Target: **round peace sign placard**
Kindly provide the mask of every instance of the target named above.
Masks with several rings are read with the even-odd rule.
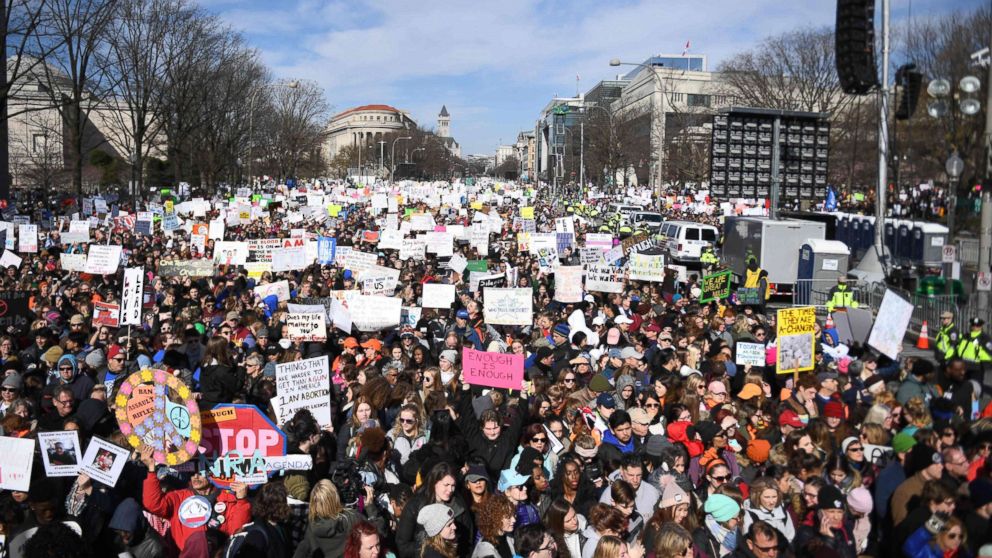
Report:
[[[163,370],[153,369],[144,369],[130,375],[122,385],[114,401],[115,413],[120,428],[131,446],[138,449],[149,446],[154,450],[153,457],[157,463],[173,466],[186,462],[196,453],[201,439],[201,421],[198,406],[189,387],[173,375]]]

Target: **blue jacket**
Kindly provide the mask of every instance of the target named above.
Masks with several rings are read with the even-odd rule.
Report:
[[[924,526],[917,529],[906,541],[903,545],[902,550],[903,555],[907,558],[944,558],[944,553],[940,548],[934,539],[933,535]],[[971,558],[971,554],[966,546],[961,545],[956,555],[956,558]]]

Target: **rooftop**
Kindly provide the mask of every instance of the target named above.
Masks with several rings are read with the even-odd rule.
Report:
[[[338,114],[333,119],[337,119],[356,112],[373,111],[387,111],[402,114],[402,111],[389,105],[381,104],[370,104],[352,108]]]

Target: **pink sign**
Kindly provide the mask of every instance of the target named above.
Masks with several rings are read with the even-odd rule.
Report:
[[[492,387],[519,390],[523,389],[524,375],[524,357],[520,355],[479,351],[464,347],[462,359],[462,378],[465,383]]]
[[[446,232],[446,226],[444,225],[435,225],[434,230],[434,232]]]

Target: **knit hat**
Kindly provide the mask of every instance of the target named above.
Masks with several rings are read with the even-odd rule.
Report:
[[[735,500],[722,494],[712,494],[707,499],[704,506],[704,510],[707,515],[711,515],[717,522],[722,523],[726,522],[738,516],[740,512],[740,507]]]
[[[111,529],[123,531],[133,534],[137,533],[140,529],[143,518],[141,507],[133,498],[126,498],[118,504],[110,521],[109,526]]]
[[[865,515],[870,514],[873,508],[873,499],[871,493],[865,487],[858,487],[850,491],[847,496],[847,502],[848,506],[852,512]]]
[[[441,351],[439,357],[444,359],[448,361],[449,363],[454,364],[457,362],[457,351],[448,349],[450,350]]]
[[[942,459],[941,454],[925,444],[916,444],[909,453],[906,469],[907,477],[912,475],[934,464],[942,463]]]
[[[979,478],[969,483],[969,493],[972,504],[976,509],[992,502],[992,481],[984,478]]]
[[[553,328],[553,332],[558,334],[566,338],[569,338],[570,329],[568,325],[564,324],[558,324]]]
[[[450,522],[454,521],[454,515],[452,510],[449,506],[442,504],[437,503],[423,506],[417,516],[417,523],[423,527],[428,537],[433,537],[439,534],[445,527]]]
[[[594,392],[599,393],[612,391],[612,387],[606,377],[599,374],[593,376],[588,385],[589,389]]]
[[[767,461],[770,453],[771,445],[767,440],[759,439],[754,439],[748,444],[746,454],[751,461],[759,464]]]
[[[917,441],[909,434],[905,432],[900,432],[895,435],[892,440],[892,448],[895,453],[904,453],[908,452],[916,445]]]
[[[50,348],[43,354],[41,358],[44,362],[50,366],[54,366],[62,356],[63,352],[62,348],[56,345]]]
[[[849,446],[853,443],[858,441],[858,438],[853,436],[849,436],[842,441],[841,445],[842,453],[846,453]]]
[[[21,390],[23,383],[20,374],[15,373],[4,378],[2,383],[2,387],[12,388],[16,390]]]
[[[661,457],[664,449],[672,446],[671,442],[668,439],[661,435],[653,435],[648,437],[643,449],[647,455],[655,457]]]
[[[676,506],[683,503],[689,503],[690,500],[686,492],[675,482],[669,482],[665,487],[660,501],[657,508],[662,509]]]
[[[107,365],[107,360],[104,355],[104,352],[100,349],[95,349],[88,354],[85,358],[84,361],[88,368],[92,370],[99,370]]]
[[[825,485],[819,489],[817,499],[819,509],[827,510],[828,509],[843,509],[844,496],[839,489],[831,485]]]
[[[711,421],[701,421],[690,427],[693,431],[689,433],[691,438],[692,432],[699,434],[699,435],[703,443],[709,445],[720,430],[720,427],[715,423]]]
[[[838,401],[832,400],[824,405],[823,415],[827,418],[837,418],[844,419],[844,407],[842,403]]]

